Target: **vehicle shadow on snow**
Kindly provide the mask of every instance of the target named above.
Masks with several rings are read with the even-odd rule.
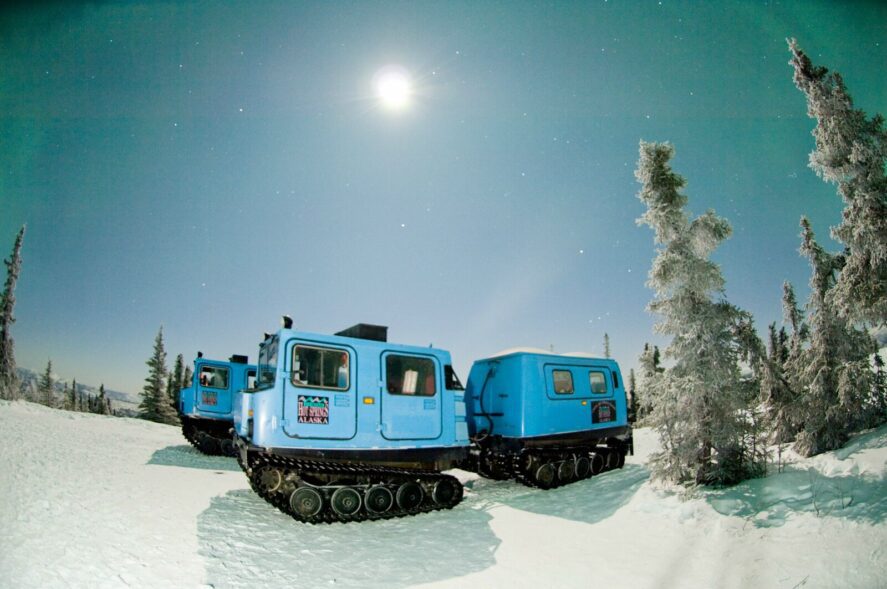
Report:
[[[453,509],[397,519],[344,524],[316,525],[302,524],[279,512],[249,490],[236,490],[212,499],[210,506],[198,516],[199,551],[206,561],[206,584],[217,588],[278,586],[313,587],[330,584],[339,587],[405,587],[417,584],[448,579],[483,570],[493,565],[500,541],[493,533],[489,524],[491,517],[485,510],[474,508],[466,501]]]
[[[210,470],[239,471],[241,470],[235,459],[230,457],[216,456],[209,456],[202,453],[190,445],[166,446],[154,452],[147,464],[161,465]]]
[[[622,469],[604,473],[591,478],[546,491],[527,487],[513,481],[503,481],[477,480],[472,486],[479,496],[478,501],[492,507],[499,504],[525,511],[591,524],[599,522],[611,516],[619,509],[628,503],[637,491],[649,478],[649,471],[643,466],[629,464]]]

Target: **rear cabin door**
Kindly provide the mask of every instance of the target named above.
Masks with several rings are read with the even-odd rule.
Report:
[[[381,368],[381,379],[382,383],[381,402],[382,434],[384,438],[391,440],[423,440],[440,438],[442,431],[442,369],[437,357],[412,354],[386,352],[382,355]]]
[[[231,368],[224,364],[202,363],[198,370],[197,383],[197,402],[198,410],[202,412],[226,414],[231,412],[232,400],[232,388],[236,388]]]
[[[356,393],[357,355],[351,347],[309,342],[295,341],[288,346],[287,358],[288,376],[284,385],[283,406],[283,431],[291,437],[324,439],[352,439],[356,433],[357,411]]]

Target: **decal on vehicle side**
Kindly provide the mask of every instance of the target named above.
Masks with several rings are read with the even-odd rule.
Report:
[[[298,423],[317,424],[329,424],[329,398],[324,396],[316,396],[298,395]]]
[[[609,401],[597,401],[592,404],[592,423],[603,423],[616,421],[616,408],[614,403]]]

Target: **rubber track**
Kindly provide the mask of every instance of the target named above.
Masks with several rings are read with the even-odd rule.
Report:
[[[182,420],[182,434],[191,445],[203,454],[213,456],[233,456],[233,454],[226,454],[222,452],[221,447],[223,441],[231,439],[229,438],[221,438],[213,436],[199,429],[189,422]],[[202,431],[206,436],[215,440],[214,448],[208,449],[200,444],[197,438],[197,432]]]
[[[426,471],[380,467],[362,463],[345,464],[303,460],[260,453],[251,455],[249,468],[245,467],[238,452],[238,462],[247,475],[251,487],[259,496],[282,512],[301,522],[313,524],[388,519],[413,515],[443,509],[449,509],[461,502],[463,495],[463,486],[454,476]],[[380,514],[367,512],[363,500],[365,495],[361,492],[362,504],[357,513],[349,516],[341,516],[333,511],[326,497],[322,511],[311,517],[304,517],[291,510],[288,493],[265,491],[259,480],[260,470],[266,466],[283,469],[284,475],[294,472],[299,479],[301,474],[313,474],[369,477],[372,481],[368,485],[385,484],[390,490],[392,478],[399,484],[411,481],[419,482],[423,487],[424,494],[423,501],[418,507],[408,510],[399,509],[395,500],[390,509]],[[436,504],[426,490],[424,483],[432,483],[449,478],[455,485],[457,490],[456,499],[445,505]],[[322,492],[323,486],[314,487]],[[362,483],[354,488],[366,486]]]
[[[524,461],[524,457],[533,453],[525,450],[520,453],[514,455],[512,463],[512,472],[515,480],[526,486],[545,490],[549,490],[591,478],[599,475],[611,470],[606,467],[606,458],[604,458],[605,464],[604,469],[597,475],[593,475],[589,472],[587,476],[581,479],[573,478],[565,481],[561,481],[556,474],[553,483],[547,486],[542,486],[535,480],[534,473],[528,472],[522,465]],[[553,456],[547,460],[557,471],[557,464],[565,460],[572,460],[574,454],[579,454],[581,449],[575,449],[576,451]],[[596,452],[586,449],[586,456],[591,461],[593,456]],[[614,451],[618,452],[620,450],[607,448],[606,451]],[[545,456],[545,453],[535,455]]]

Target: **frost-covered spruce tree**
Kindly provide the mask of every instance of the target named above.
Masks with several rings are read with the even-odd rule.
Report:
[[[803,391],[800,401],[799,417],[803,425],[796,441],[796,450],[806,457],[839,448],[847,441],[852,431],[872,424],[871,408],[866,404],[867,392],[871,389],[872,375],[869,365],[869,356],[875,349],[874,341],[868,333],[853,326],[848,318],[840,316],[835,304],[829,295],[843,262],[843,256],[829,254],[817,243],[808,219],[801,218],[802,233],[801,253],[809,260],[812,270],[810,299],[807,304],[807,312],[810,328],[809,345],[800,355],[798,378]]]
[[[636,176],[642,187],[638,196],[649,207],[638,222],[652,227],[659,249],[650,272],[648,284],[656,293],[648,309],[661,317],[655,331],[673,337],[664,355],[675,363],[653,379],[645,393],[653,399],[652,410],[647,422],[658,431],[663,450],[650,458],[654,478],[685,484],[731,484],[761,473],[762,464],[746,444],[748,423],[739,365],[739,345],[736,328],[745,315],[723,298],[724,282],[719,267],[707,258],[718,244],[730,235],[730,225],[711,211],[691,220],[683,209],[688,199],[678,191],[685,185],[684,179],[670,170],[669,161],[675,151],[670,145],[641,142]]]
[[[48,407],[55,407],[56,403],[54,391],[54,383],[52,377],[52,365],[51,360],[49,360],[45,369],[39,380],[37,389],[38,393],[38,402]]]
[[[604,333],[603,343],[604,357],[607,358],[611,358],[610,343],[610,339],[608,334]]]
[[[166,354],[163,342],[163,330],[161,326],[155,339],[152,356],[146,363],[150,369],[141,394],[143,399],[139,406],[139,417],[155,422],[172,424],[176,422],[176,417],[168,400],[165,385],[167,371],[166,366]]]
[[[21,250],[26,227],[22,226],[15,240],[11,257],[4,261],[7,270],[7,274],[3,291],[0,295],[0,399],[13,399],[18,398],[19,382],[14,354],[14,341],[11,334],[12,325],[15,321],[14,314],[15,298],[14,293],[17,281],[21,268]]]
[[[839,313],[852,319],[879,325],[887,324],[887,178],[884,171],[887,158],[887,133],[880,113],[869,120],[864,111],[855,109],[840,74],[812,64],[811,60],[798,46],[793,38],[789,42],[795,84],[806,96],[809,116],[818,121],[813,133],[817,148],[810,154],[810,167],[825,181],[836,184],[845,204],[841,223],[832,229],[832,237],[844,244],[849,251],[832,293]]]
[[[781,444],[793,441],[798,429],[798,423],[794,413],[796,406],[796,395],[790,384],[785,372],[785,366],[788,359],[788,351],[785,339],[780,337],[781,332],[777,332],[775,323],[771,323],[768,328],[769,334],[769,345],[767,357],[763,361],[763,369],[760,385],[761,399],[767,428],[770,432],[771,442]]]

